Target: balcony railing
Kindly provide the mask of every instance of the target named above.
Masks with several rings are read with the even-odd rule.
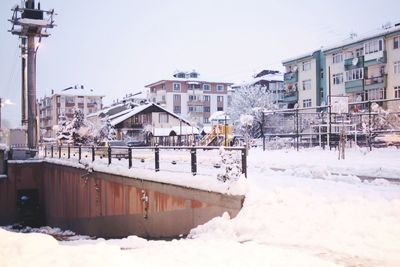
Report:
[[[298,71],[294,71],[296,72],[288,72],[284,74],[284,82],[287,83],[294,83],[298,81]]]
[[[363,91],[363,79],[358,79],[360,80],[346,81],[345,84],[345,92],[348,93],[358,92]]]
[[[364,66],[366,67],[374,65],[378,65],[387,63],[387,52],[385,51],[383,51],[383,57],[379,58],[372,59],[364,62]]]
[[[206,102],[203,100],[188,100],[187,104],[192,106],[195,105],[202,105]]]
[[[283,96],[283,100],[286,102],[296,102],[298,99],[298,91],[286,91]]]
[[[365,90],[376,89],[382,88],[386,87],[387,81],[387,75],[382,75],[382,76],[367,78],[366,78],[364,83],[365,85]]]
[[[358,57],[347,59],[344,62],[345,71],[346,70],[348,70],[360,68],[364,66],[364,56],[360,56]]]

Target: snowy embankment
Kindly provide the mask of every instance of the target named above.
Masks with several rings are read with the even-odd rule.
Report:
[[[292,151],[250,151],[249,160],[248,190],[243,208],[236,218],[230,219],[226,214],[192,230],[188,238],[170,241],[149,241],[133,236],[124,239],[112,240],[97,239],[66,242],[58,242],[51,237],[41,234],[17,234],[0,230],[0,262],[5,266],[121,266],[131,265],[166,266],[309,266],[400,266],[400,185],[387,182],[362,182],[353,176],[342,176],[331,173],[336,172],[355,174],[364,171],[363,175],[395,176],[399,169],[395,164],[400,155],[400,150],[376,150],[371,153],[361,150],[348,151],[346,161],[338,161],[335,152],[313,150]],[[269,166],[288,169],[284,172],[272,171]],[[376,172],[380,167],[383,172]]]

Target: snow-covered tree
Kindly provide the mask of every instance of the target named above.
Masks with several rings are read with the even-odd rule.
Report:
[[[104,123],[102,128],[100,129],[99,134],[97,138],[98,141],[104,141],[115,140],[116,138],[116,133],[114,127],[111,123],[110,119],[109,118],[105,118],[103,121]]]
[[[70,133],[71,139],[75,145],[78,144],[88,144],[93,143],[96,132],[92,123],[86,120],[82,111],[78,109],[77,108],[74,112],[74,118],[72,121],[68,122],[66,126],[66,130]]]
[[[393,113],[390,113],[384,109],[376,103],[372,103],[371,106],[371,123],[369,122],[370,118],[367,114],[362,117],[362,124],[363,132],[365,133],[369,133],[369,131],[390,130],[400,130],[400,119],[398,115]],[[370,128],[369,130],[369,126],[370,124]]]
[[[240,115],[251,115],[253,118],[253,123],[251,127],[253,137],[258,137],[262,131],[263,122],[262,121],[262,112],[264,111],[277,109],[277,103],[275,103],[275,96],[271,93],[267,91],[265,87],[257,86],[244,86],[235,91],[232,95],[232,100],[228,113],[235,125],[236,130],[243,128],[240,122]]]
[[[58,121],[58,125],[55,125],[53,128],[54,131],[55,129],[57,141],[61,144],[66,141],[68,142],[72,138],[70,133],[67,128],[67,126],[68,122],[66,117],[65,114],[61,113],[59,116]]]

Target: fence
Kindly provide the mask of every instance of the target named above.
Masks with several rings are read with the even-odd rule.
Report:
[[[190,170],[193,175],[196,175],[198,171],[198,157],[199,151],[219,151],[221,147],[205,146],[158,146],[158,145],[151,147],[132,147],[122,146],[118,147],[76,146],[63,146],[45,145],[41,147],[44,157],[66,159],[77,158],[79,162],[84,158],[89,159],[93,162],[97,160],[102,160],[106,159],[108,166],[112,164],[113,160],[127,159],[127,166],[130,170],[133,166],[133,157],[137,151],[148,151],[135,159],[139,159],[143,164],[145,160],[154,158],[154,171],[156,172],[160,171],[160,159],[163,155],[162,151],[169,151],[170,154],[185,151],[190,153],[188,154],[175,155],[175,157],[169,158],[171,164],[175,166],[178,162],[183,163],[190,157]],[[239,152],[241,170],[247,179],[247,152],[246,147],[224,147],[225,151],[235,152]],[[214,165],[215,169],[222,166]],[[151,150],[152,155],[148,155]],[[210,160],[206,159],[210,164]],[[163,161],[165,162],[167,158]]]
[[[372,151],[372,147],[378,146],[393,145],[400,146],[400,141],[391,143],[379,141],[378,135],[400,133],[400,112],[396,111],[389,112],[385,110],[392,101],[400,101],[400,100],[382,100],[378,101],[366,101],[351,103],[349,105],[349,112],[344,114],[339,114],[333,113],[330,106],[326,106],[280,110],[264,112],[261,122],[261,134],[258,135],[263,139],[263,147],[265,151],[267,145],[276,143],[277,139],[281,140],[281,144],[299,149],[299,147],[325,146],[334,147],[339,146],[340,135],[343,131],[346,139],[351,144],[356,144],[360,146],[368,146]]]

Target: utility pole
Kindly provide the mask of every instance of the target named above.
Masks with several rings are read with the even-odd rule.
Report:
[[[0,98],[0,130],[2,127],[1,122],[2,118],[1,114],[2,104],[2,98]]]
[[[39,38],[39,45],[42,37],[48,37],[47,29],[55,27],[53,18],[54,10],[44,11],[40,9],[40,2],[36,8],[35,0],[25,0],[22,7],[17,5],[12,9],[13,13],[12,18],[9,20],[12,24],[12,29],[8,31],[22,38],[22,44],[21,46],[22,52],[27,52],[27,59],[22,58],[22,96],[21,100],[22,112],[22,124],[27,121],[28,147],[29,148],[33,149],[37,147],[37,135],[38,137],[37,122],[36,95],[36,58],[38,46],[36,44],[36,39]],[[27,67],[25,76],[25,63]],[[27,40],[27,48],[24,47]]]
[[[27,84],[27,38],[25,37],[20,37],[21,41],[21,46],[20,44],[21,52],[21,81],[22,79],[21,86],[21,125],[26,126],[27,124],[28,113],[27,110],[28,102],[27,104],[28,99]]]

